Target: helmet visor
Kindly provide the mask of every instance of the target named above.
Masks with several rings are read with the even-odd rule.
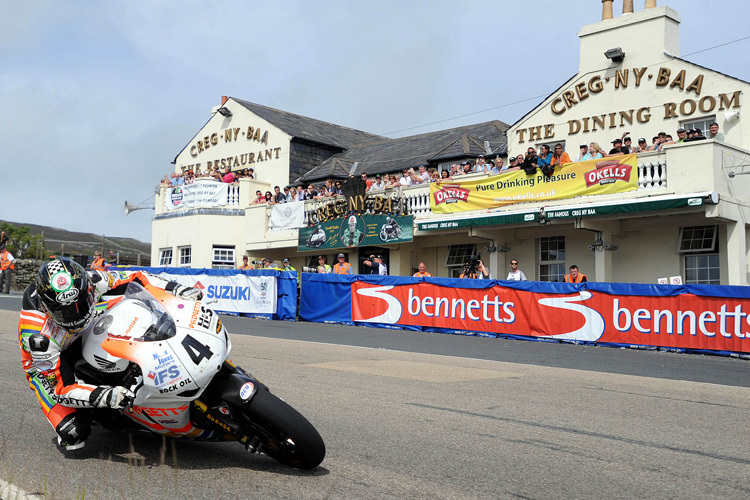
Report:
[[[67,303],[40,301],[42,307],[52,320],[56,324],[70,330],[79,330],[85,328],[93,316],[94,308],[94,296],[90,293],[82,293],[77,296],[74,301]]]

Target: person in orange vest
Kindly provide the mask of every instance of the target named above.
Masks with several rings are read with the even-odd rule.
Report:
[[[334,264],[332,272],[334,274],[348,275],[352,275],[353,272],[351,264],[345,261],[345,254],[339,253],[337,256],[338,263]]]
[[[418,266],[419,271],[418,272],[413,274],[413,277],[432,277],[434,276],[430,273],[426,271],[426,265],[422,262],[420,262]]]
[[[0,289],[2,294],[9,294],[12,276],[12,272],[14,269],[14,257],[4,246],[0,252]]]
[[[578,283],[587,282],[587,278],[585,274],[579,273],[578,268],[575,264],[569,267],[570,274],[565,276],[565,283]]]
[[[103,271],[107,269],[107,265],[100,251],[95,251],[93,260],[91,264],[91,270],[99,270]]]
[[[248,256],[244,255],[242,259],[243,260],[243,264],[238,267],[239,270],[251,270],[254,268],[248,262]]]

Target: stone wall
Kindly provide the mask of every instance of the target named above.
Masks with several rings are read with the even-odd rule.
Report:
[[[39,268],[43,263],[43,261],[34,259],[17,259],[14,261],[15,269],[12,274],[11,286],[11,290],[15,290],[22,291],[31,283],[35,280]]]

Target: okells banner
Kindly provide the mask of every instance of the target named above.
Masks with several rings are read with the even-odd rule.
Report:
[[[461,280],[445,278],[413,278],[366,275],[352,276],[321,275],[303,273],[300,318],[308,321],[329,322],[454,333],[468,332],[491,337],[518,337],[636,347],[659,347],[690,351],[709,351],[722,354],[750,353],[750,289],[743,287],[692,285],[675,286],[604,283],[585,283],[579,284],[485,280]]]
[[[460,176],[451,181],[430,183],[430,204],[433,213],[451,213],[471,210],[488,209],[521,202],[564,199],[580,196],[618,193],[637,189],[638,174],[636,154],[631,154],[556,166],[549,177],[539,172],[528,176],[523,170],[504,173],[485,178],[462,181]]]

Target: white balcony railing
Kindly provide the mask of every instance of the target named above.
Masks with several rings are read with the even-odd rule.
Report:
[[[365,210],[357,210],[363,213],[375,213],[376,197],[384,197],[390,199],[392,209],[390,213],[419,216],[423,216],[431,214],[429,185],[423,184],[406,187],[400,187],[379,191],[369,192],[365,200]],[[637,169],[638,174],[637,191],[663,189],[667,188],[667,168],[666,155],[663,151],[659,153],[648,153],[639,158]],[[315,224],[328,217],[324,215],[326,206],[330,204],[338,204],[343,213],[348,213],[349,209],[343,196],[306,201],[305,206],[305,223],[310,224]],[[201,208],[229,209],[247,208],[242,201],[250,198],[240,190],[253,188],[248,184],[237,183],[228,185],[226,205],[207,205]],[[489,174],[470,174],[466,179],[486,178]],[[163,195],[166,188],[162,188],[161,195]]]

